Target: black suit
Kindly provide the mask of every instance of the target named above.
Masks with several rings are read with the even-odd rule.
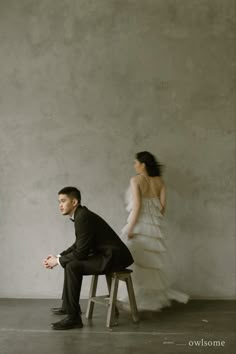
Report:
[[[62,252],[59,261],[64,270],[63,307],[70,315],[74,315],[78,314],[80,293],[83,275],[99,274],[106,273],[113,271],[119,271],[129,266],[134,262],[131,254],[126,246],[114,231],[101,217],[87,209],[86,207],[79,205],[75,211],[74,220],[76,240],[74,244],[66,250]]]

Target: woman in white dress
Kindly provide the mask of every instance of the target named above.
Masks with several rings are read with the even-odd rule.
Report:
[[[158,311],[162,308],[171,305],[171,300],[175,300],[183,303],[187,303],[189,296],[172,288],[165,270],[165,265],[167,248],[162,228],[163,216],[165,212],[166,204],[166,187],[162,177],[162,167],[151,153],[145,151],[137,153],[134,165],[137,175],[131,178],[130,185],[126,195],[127,209],[129,216],[126,224],[122,231],[121,237],[131,251],[134,259],[134,263],[131,268],[133,269],[132,277],[138,310],[147,310]],[[118,299],[123,301],[128,302],[126,290],[123,283],[119,288]]]

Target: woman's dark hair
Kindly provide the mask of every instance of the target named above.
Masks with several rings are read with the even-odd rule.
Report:
[[[65,187],[61,189],[58,193],[58,195],[63,194],[64,194],[72,198],[73,198],[77,199],[80,204],[81,200],[81,194],[79,190],[75,187],[67,186],[69,187]]]
[[[152,177],[157,176],[162,176],[163,166],[163,165],[158,162],[154,155],[147,151],[142,151],[144,152],[138,152],[136,155],[136,159],[141,163],[145,163],[146,168],[148,175]]]

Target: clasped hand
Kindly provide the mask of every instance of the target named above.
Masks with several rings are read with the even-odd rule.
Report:
[[[57,258],[55,256],[51,255],[50,255],[45,259],[43,261],[43,266],[48,269],[52,269],[56,266],[58,265],[57,260]]]

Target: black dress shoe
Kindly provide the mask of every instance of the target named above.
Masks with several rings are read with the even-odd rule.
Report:
[[[59,307],[57,308],[56,306],[55,308],[51,308],[52,313],[56,315],[66,315],[67,313],[65,310]]]
[[[75,318],[68,316],[67,317],[60,321],[55,323],[52,323],[52,329],[57,330],[65,330],[77,328],[83,328],[83,324],[81,318],[79,317]]]
[[[52,313],[56,315],[65,315],[67,314],[66,310],[62,309],[64,308],[58,307],[53,307],[55,308],[51,308]],[[83,314],[82,313],[80,305],[79,306],[79,315]]]

